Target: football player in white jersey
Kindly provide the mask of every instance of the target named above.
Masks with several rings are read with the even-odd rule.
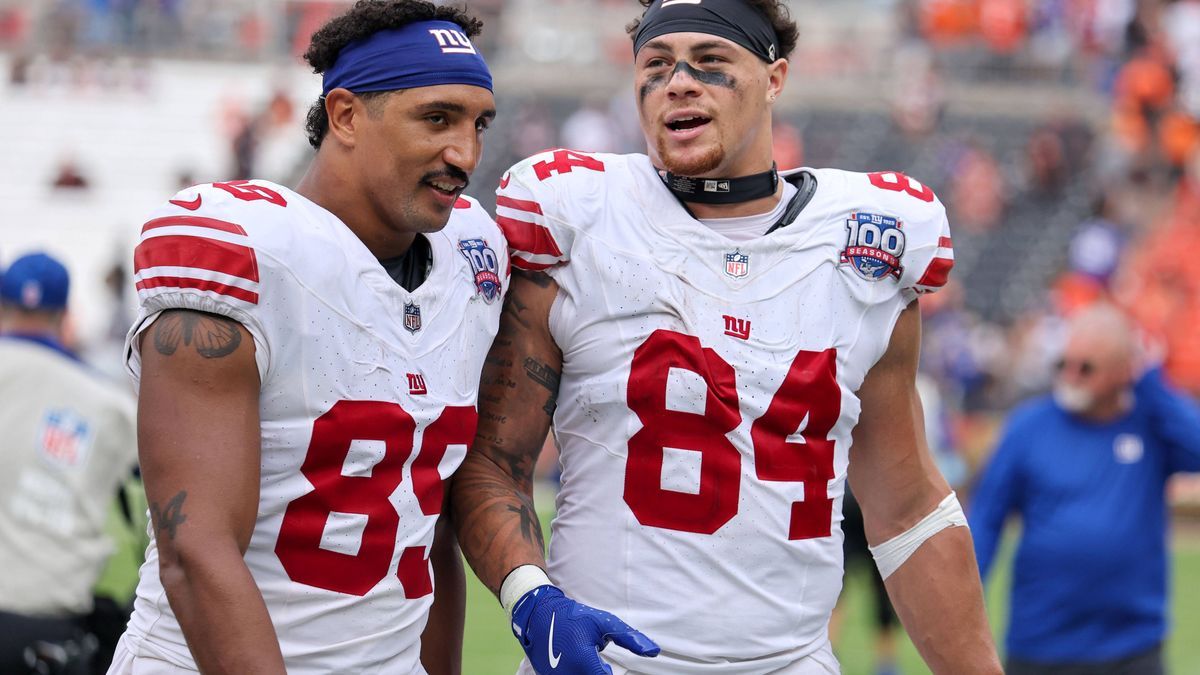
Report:
[[[847,479],[860,499],[872,551],[905,626],[930,667],[937,673],[1000,673],[962,508],[928,456],[915,381],[921,328],[916,297],[944,285],[954,257],[944,209],[929,187],[896,172],[861,174],[829,169],[777,170],[772,160],[771,107],[785,85],[797,32],[782,3],[771,0],[644,0],[648,10],[632,28],[636,97],[649,155],[610,155],[554,150],[518,163],[501,181],[496,208],[517,268],[497,338],[483,370],[477,440],[451,488],[454,520],[467,559],[512,615],[512,628],[528,655],[522,673],[638,673],[684,675],[836,672],[827,625],[842,582],[841,503]],[[562,478],[547,565],[529,493],[534,461],[551,421],[561,454]]]
[[[479,371],[496,330],[508,272],[503,234],[479,204],[460,195],[479,159],[483,133],[495,114],[491,75],[469,39],[481,25],[464,11],[413,0],[362,1],[315,33],[305,59],[323,76],[323,94],[308,114],[308,131],[316,157],[295,190],[259,180],[216,183],[182,190],[144,225],[134,257],[140,312],[127,342],[128,367],[140,387],[138,432],[153,535],[139,583],[134,613],[110,672],[129,673],[458,673],[464,605],[462,568],[451,531],[437,523],[444,501],[444,481],[458,466],[474,433]]]

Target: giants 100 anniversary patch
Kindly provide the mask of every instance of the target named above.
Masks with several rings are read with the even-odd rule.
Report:
[[[905,248],[905,237],[900,220],[890,216],[864,213],[852,213],[846,223],[848,233],[847,244],[841,255],[841,263],[847,264],[862,278],[872,281],[878,281],[890,276],[899,279],[903,270],[900,261]]]
[[[471,238],[459,240],[459,249],[470,264],[473,271],[477,292],[489,304],[501,295],[501,281],[499,275],[499,260],[492,248],[481,238]]]

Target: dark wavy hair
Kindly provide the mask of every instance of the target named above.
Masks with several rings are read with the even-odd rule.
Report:
[[[399,28],[418,21],[441,20],[458,24],[469,38],[480,34],[482,22],[460,8],[440,6],[424,0],[359,0],[350,10],[328,22],[313,34],[310,45],[303,57],[316,74],[322,74],[333,66],[342,49],[350,43],[366,38],[380,31]],[[315,148],[319,148],[328,130],[329,121],[325,107],[324,97],[320,97],[309,109],[306,119],[306,133],[309,143]],[[357,95],[367,101],[392,92],[365,92]]]
[[[743,0],[746,4],[762,13],[768,20],[772,26],[779,40],[781,58],[789,58],[798,43],[799,31],[796,23],[791,17],[788,7],[781,0]],[[641,17],[634,20],[626,26],[626,30],[632,40],[635,36],[646,11],[655,0],[638,0],[646,9]]]

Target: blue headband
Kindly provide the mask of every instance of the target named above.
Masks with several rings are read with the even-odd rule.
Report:
[[[634,38],[634,53],[635,57],[642,47],[653,38],[672,33],[691,32],[709,34],[727,39],[745,48],[767,63],[772,63],[782,56],[778,37],[771,23],[764,14],[742,0],[656,0],[645,12]]]
[[[350,43],[341,50],[334,64],[323,75],[323,96],[340,87],[356,93],[397,90],[447,84],[466,84],[492,90],[492,77],[484,60],[476,51],[460,25],[446,21],[423,21],[406,25],[402,28],[379,31],[364,39]]]

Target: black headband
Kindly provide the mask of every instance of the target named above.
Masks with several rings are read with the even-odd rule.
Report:
[[[745,48],[769,64],[781,56],[778,36],[766,16],[741,0],[655,0],[643,16],[634,39],[634,56],[651,39],[670,33],[693,32],[713,35],[730,40]]]

